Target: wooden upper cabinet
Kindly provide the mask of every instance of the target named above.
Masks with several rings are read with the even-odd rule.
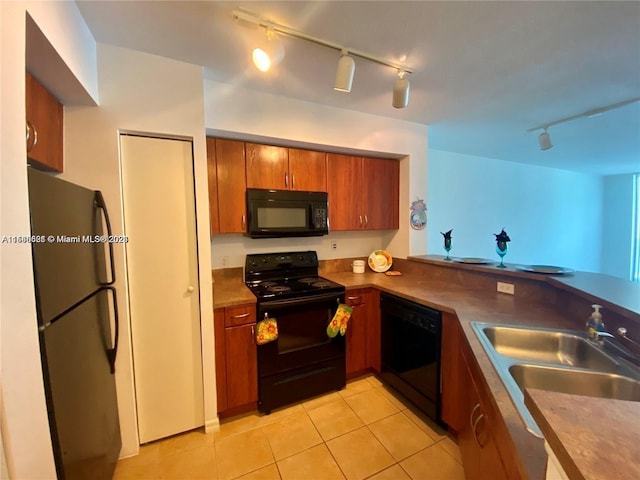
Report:
[[[329,217],[330,229],[334,231],[347,230],[357,230],[363,228],[363,221],[361,205],[362,191],[362,158],[358,157],[339,154],[327,153],[327,175],[328,179],[327,186],[329,205]]]
[[[28,136],[27,141],[27,156],[33,166],[52,171],[63,172],[63,106],[50,92],[31,75],[27,71],[26,76],[26,128]]]
[[[290,189],[300,191],[312,191],[327,192],[327,177],[326,154],[325,152],[288,148],[289,164]]]
[[[247,188],[275,189],[280,190],[289,189],[288,156],[288,149],[283,147],[246,143],[245,147],[246,151]]]
[[[326,154],[322,152],[250,143],[246,143],[247,188],[254,188],[284,190],[311,191],[326,191],[327,187],[326,160]]]
[[[330,226],[332,230],[372,230],[399,229],[399,164],[396,160],[357,157],[337,154],[327,154],[327,169],[329,200],[329,210]]]
[[[207,136],[206,140],[207,156],[208,178],[209,203],[210,217],[210,222],[211,236],[219,233],[218,199],[217,178],[217,168],[215,144],[215,139]]]
[[[363,214],[365,218],[364,228],[372,230],[399,229],[399,162],[394,160],[373,158],[363,158]]]
[[[217,205],[218,211],[219,233],[244,233],[246,229],[246,179],[244,142],[224,139],[214,139],[217,180]]]

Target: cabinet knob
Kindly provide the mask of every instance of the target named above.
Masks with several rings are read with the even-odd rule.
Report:
[[[292,174],[292,183],[291,185],[292,189],[295,189],[295,175]]]
[[[368,218],[366,214],[364,216],[365,223],[364,226],[367,227],[368,225]]]
[[[245,231],[246,231],[246,216],[244,215],[242,215],[242,230]]]
[[[285,188],[288,188],[288,175],[286,172],[284,177],[285,184]]]
[[[187,290],[190,294],[191,293],[195,290],[193,286],[189,285],[187,288]]]

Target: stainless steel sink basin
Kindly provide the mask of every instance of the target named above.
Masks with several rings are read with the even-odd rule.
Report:
[[[631,401],[640,401],[640,382],[620,375],[591,371],[581,371],[563,368],[526,364],[515,364],[509,367],[510,374],[521,389],[528,388],[533,388],[571,394]]]
[[[618,363],[602,352],[599,348],[575,333],[560,331],[500,326],[485,326],[482,331],[497,353],[513,359],[531,362],[560,365],[604,371],[616,371]]]
[[[528,431],[541,438],[543,437],[535,421],[524,404],[523,388],[532,388],[579,395],[635,401],[640,401],[640,371],[630,363],[613,353],[609,354],[599,346],[587,340],[584,332],[508,325],[472,322],[472,327],[505,386]]]

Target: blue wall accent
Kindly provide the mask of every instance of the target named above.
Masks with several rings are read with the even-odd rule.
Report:
[[[479,257],[500,260],[495,251],[495,234],[504,227],[511,239],[505,262],[519,264],[541,264],[561,266],[583,271],[601,272],[604,177],[593,175],[430,149],[428,162],[427,227],[428,254],[444,254],[442,232],[452,229],[453,248],[449,254],[453,257]]]
[[[604,177],[604,197],[603,201],[605,214],[603,220],[602,259],[602,273],[629,279],[631,274],[632,228],[634,178],[633,174]]]

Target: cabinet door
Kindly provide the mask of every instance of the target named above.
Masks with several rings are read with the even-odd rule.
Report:
[[[363,202],[364,228],[371,230],[399,229],[399,162],[394,160],[371,158],[363,158]]]
[[[29,139],[27,143],[27,157],[32,160],[34,165],[49,170],[63,172],[63,106],[52,94],[31,75],[27,71],[26,76],[26,118],[29,131]]]
[[[368,310],[368,297],[364,290],[354,290],[346,293],[346,303],[353,308],[346,335],[346,369],[347,377],[356,375],[368,369]]]
[[[227,389],[226,366],[225,333],[225,308],[219,308],[214,310],[214,334],[215,356],[216,383],[217,403],[217,411],[221,412],[227,409]]]
[[[328,153],[327,158],[327,167],[329,212],[330,228],[333,231],[357,230],[362,228],[364,224],[363,214],[361,208],[362,186],[362,158],[358,157]]]
[[[221,139],[215,139],[216,162],[218,198],[219,228],[219,233],[244,233],[246,229],[246,178],[245,163],[244,142]]]
[[[314,191],[327,192],[327,184],[326,153],[322,152],[308,150],[294,149],[290,148],[288,153],[289,157],[289,167],[290,187],[292,190],[305,191]]]
[[[465,358],[461,355],[464,368],[460,369],[462,385],[461,394],[466,401],[466,410],[468,414],[466,421],[459,434],[458,441],[463,461],[466,478],[476,480],[507,480],[507,476],[500,457],[494,434],[494,426],[493,409],[483,401],[478,385],[474,380],[473,371]]]
[[[290,181],[288,170],[288,149],[283,147],[246,143],[247,188],[253,188],[287,190],[290,188]]]
[[[442,403],[441,412],[442,420],[456,432],[460,432],[468,419],[467,398],[463,391],[466,378],[466,367],[461,360],[460,349],[460,336],[458,320],[456,316],[445,312],[442,316],[441,366],[441,397]]]
[[[217,175],[216,160],[215,139],[208,136],[206,140],[207,156],[208,178],[209,201],[210,221],[210,232],[212,236],[219,233],[218,200]]]
[[[258,401],[257,352],[255,340],[255,324],[248,324],[240,326],[225,328],[225,344],[227,388],[227,407],[231,408]]]
[[[479,396],[473,384],[469,371],[463,363],[463,367],[459,371],[460,377],[459,379],[461,388],[459,392],[461,396],[460,400],[463,417],[463,422],[458,433],[458,442],[462,458],[466,479],[473,480],[478,478],[480,452],[480,448],[476,442],[473,430],[473,425],[481,413]],[[459,350],[458,355],[462,357]]]

